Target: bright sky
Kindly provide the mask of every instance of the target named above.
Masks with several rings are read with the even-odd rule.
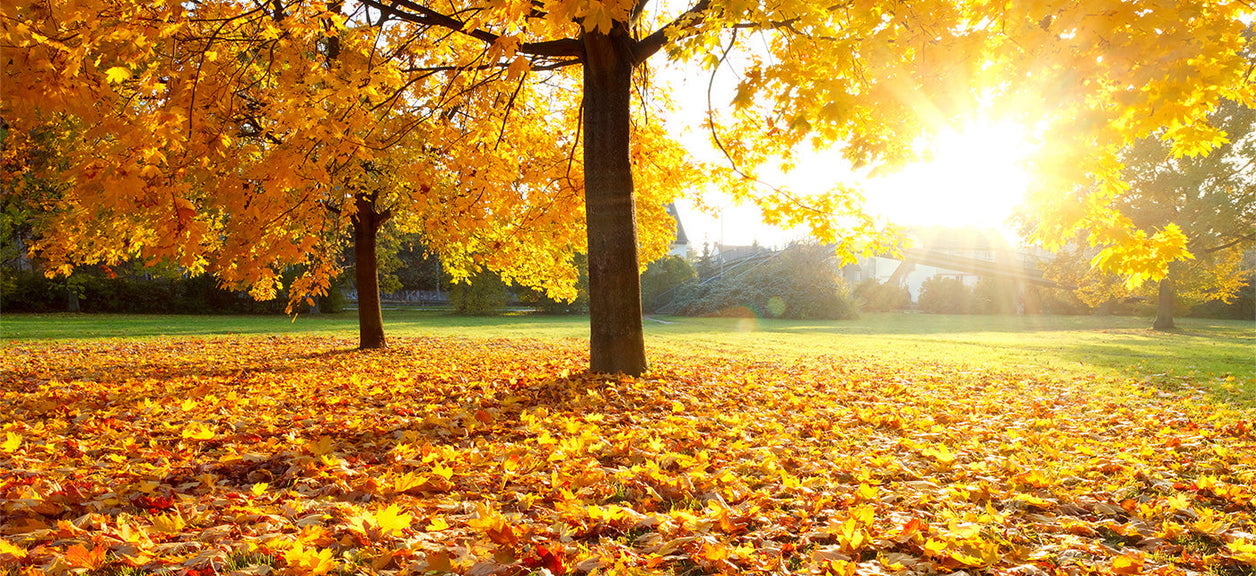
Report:
[[[919,143],[922,148],[932,150],[934,157],[930,162],[908,166],[894,174],[868,179],[854,173],[837,152],[815,153],[810,161],[802,161],[795,172],[772,182],[786,184],[798,192],[822,192],[838,182],[861,183],[870,212],[902,226],[968,226],[997,229],[1015,245],[1020,243],[1007,223],[1008,216],[1025,195],[1030,180],[1019,164],[1034,151],[1021,129],[1014,125],[979,119],[972,124],[938,134],[932,141]],[[730,199],[719,200],[712,195],[707,203],[721,208],[722,218],[698,212],[688,202],[677,203],[691,245],[700,251],[703,242],[747,245],[757,241],[762,245],[779,246],[806,236],[805,231],[783,231],[763,224],[755,206],[734,206]],[[700,159],[718,161],[723,159],[713,151],[700,127],[706,108],[706,78],[689,78],[680,81],[680,114],[671,125],[688,127],[679,137]]]

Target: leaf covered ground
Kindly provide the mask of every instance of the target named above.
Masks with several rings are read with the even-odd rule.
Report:
[[[305,336],[6,344],[0,363],[0,565],[19,574],[583,574],[1020,574],[1207,574],[1234,576],[1256,572],[1256,436],[1252,414],[1128,384],[1097,386],[1083,379],[827,356],[785,361],[775,357],[653,350],[653,372],[641,379],[597,379],[582,373],[588,357],[579,341],[397,339],[387,351],[359,352],[348,339]]]

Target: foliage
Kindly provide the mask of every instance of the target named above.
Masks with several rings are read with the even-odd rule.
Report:
[[[690,283],[678,290],[679,314],[694,316],[753,316],[766,318],[817,319],[837,319],[854,317],[855,306],[844,283],[840,278],[836,258],[830,247],[813,244],[794,244],[782,251],[759,260],[743,263],[739,269],[729,269],[721,279],[700,284]]]
[[[509,287],[499,276],[490,272],[484,271],[474,275],[465,281],[456,284],[449,290],[449,299],[457,314],[468,315],[485,315],[498,313],[504,309],[510,296]]]
[[[527,305],[535,307],[539,313],[559,315],[587,314],[589,307],[589,289],[588,260],[585,254],[577,254],[573,260],[578,272],[578,277],[576,285],[576,295],[575,300],[555,299],[538,290],[527,290],[519,295],[521,303]]]
[[[1092,309],[1076,295],[1076,291],[1062,288],[1036,286],[1032,285],[1025,287],[1024,308],[1026,313],[1035,314],[1083,315],[1091,313]]]
[[[341,338],[221,337],[6,345],[0,370],[0,491],[4,496],[0,558],[22,574],[69,574],[87,571],[204,571],[262,566],[282,574],[357,573],[526,573],[544,568],[553,574],[699,571],[705,573],[1038,573],[1243,573],[1255,565],[1252,455],[1256,439],[1246,414],[1191,399],[1142,392],[1133,382],[1117,382],[1109,395],[1094,394],[1095,381],[929,363],[876,363],[835,356],[802,357],[783,364],[778,356],[662,353],[648,378],[601,380],[584,375],[585,353],[571,342],[395,338],[390,350],[363,352]]]
[[[1142,314],[1154,310],[1158,286],[1154,284],[1144,284],[1132,289],[1122,277],[1089,264],[1099,250],[1074,243],[1057,252],[1044,271],[1045,276],[1063,284],[1078,286],[1075,293],[1078,304],[1112,313]],[[1174,305],[1175,315],[1185,315],[1197,306],[1209,302],[1218,302],[1213,306],[1223,306],[1241,296],[1250,263],[1244,263],[1241,246],[1233,246],[1206,254],[1189,262],[1177,263],[1172,268],[1176,289]],[[1134,303],[1149,303],[1137,310]]]
[[[918,299],[918,306],[921,312],[947,314],[966,314],[974,311],[975,305],[973,290],[958,278],[943,276],[934,276],[924,281],[921,286],[921,293]]]
[[[1233,300],[1229,302],[1217,300],[1211,300],[1191,309],[1189,316],[1208,318],[1224,318],[1250,320],[1256,317],[1256,272],[1248,272],[1242,286]]]
[[[972,312],[986,314],[1017,314],[1023,306],[1023,299],[1014,280],[993,276],[982,276],[972,290],[973,298]]]
[[[651,262],[641,276],[641,293],[643,310],[650,312],[656,311],[658,307],[666,303],[665,299],[675,296],[674,292],[684,283],[698,280],[698,275],[694,267],[685,259],[676,255],[671,255],[664,258]]]
[[[906,287],[879,282],[874,278],[868,278],[861,282],[854,288],[853,296],[862,311],[873,312],[887,312],[905,309],[911,304],[910,292]]]

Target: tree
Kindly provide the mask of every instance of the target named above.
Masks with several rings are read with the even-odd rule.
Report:
[[[1118,149],[1162,126],[1170,126],[1177,150],[1204,151],[1218,141],[1204,118],[1222,97],[1253,100],[1249,66],[1241,59],[1243,20],[1252,8],[1239,2],[1176,0],[1145,6],[1111,0],[990,3],[962,0],[917,3],[705,0],[651,13],[645,0],[459,0],[364,0],[367,31],[347,26],[338,12],[299,2],[258,5],[223,1],[161,8],[125,3],[107,19],[123,33],[101,33],[95,5],[79,20],[35,12],[28,4],[5,9],[5,47],[21,48],[17,68],[40,79],[8,78],[13,99],[82,109],[118,103],[107,88],[140,72],[150,90],[160,77],[133,65],[132,52],[189,39],[200,43],[175,85],[183,96],[199,93],[204,70],[278,51],[307,65],[314,39],[341,38],[341,59],[353,52],[362,66],[290,66],[308,75],[279,80],[258,72],[267,85],[302,86],[292,97],[315,103],[333,136],[308,180],[336,191],[327,163],[354,173],[377,144],[335,135],[336,129],[373,127],[380,102],[428,102],[432,94],[458,95],[423,109],[466,116],[458,134],[441,134],[437,123],[401,122],[434,130],[399,150],[436,150],[457,178],[475,180],[491,135],[514,134],[511,141],[553,143],[554,135],[539,126],[582,126],[584,213],[590,276],[591,366],[594,371],[639,374],[646,369],[641,319],[638,247],[638,212],[658,205],[636,198],[652,170],[681,175],[642,158],[671,159],[656,125],[632,114],[634,87],[645,90],[645,62],[662,51],[673,61],[713,72],[737,65],[740,79],[731,102],[712,102],[706,122],[714,145],[728,157],[727,169],[703,171],[702,176],[723,179],[735,198],[756,201],[770,224],[807,225],[818,239],[846,254],[874,252],[887,246],[860,241],[877,232],[876,221],[861,212],[858,191],[846,188],[806,196],[761,184],[758,170],[777,162],[789,169],[804,148],[841,142],[840,154],[858,166],[892,167],[913,158],[913,140],[989,103],[1030,123],[1047,125],[1053,183],[1074,182],[1093,176],[1119,187]],[[1086,225],[1099,231],[1129,256],[1112,260],[1137,275],[1159,277],[1166,262],[1184,254],[1183,240],[1169,228],[1151,235],[1135,233],[1101,201],[1075,202],[1055,194],[1045,203],[1059,208],[1041,232],[1048,237]],[[215,242],[218,236],[188,226],[176,200],[156,232],[159,246]],[[153,133],[178,129],[201,109],[185,100]],[[219,101],[230,116],[248,107],[220,80]],[[486,196],[499,208],[529,196],[509,187]],[[344,102],[359,115],[348,123],[320,108],[327,102]],[[532,228],[569,230],[579,208]],[[229,143],[201,126],[209,155],[222,153]],[[413,69],[458,86],[412,86]],[[508,115],[516,91],[536,107],[536,113]],[[568,91],[564,73],[578,67],[579,87]],[[213,48],[247,46],[226,59]],[[1015,109],[1015,101],[1035,101],[1033,111]],[[375,57],[377,46],[405,57]],[[383,127],[364,133],[376,137],[395,132]],[[491,71],[505,81],[480,82]],[[233,42],[216,42],[229,27]],[[463,146],[463,135],[484,145]],[[299,167],[309,154],[289,157]],[[317,274],[306,284],[326,285]],[[649,136],[632,139],[634,127]],[[91,99],[103,87],[107,99]]]
[[[1256,110],[1227,99],[1210,117],[1210,123],[1225,130],[1226,142],[1208,153],[1195,156],[1177,156],[1172,153],[1172,145],[1161,137],[1144,138],[1136,142],[1123,156],[1126,180],[1131,189],[1115,198],[1116,207],[1141,230],[1151,230],[1176,224],[1181,230],[1192,258],[1173,263],[1167,275],[1158,281],[1156,317],[1152,327],[1157,330],[1173,329],[1174,302],[1179,289],[1185,290],[1196,301],[1215,299],[1229,301],[1243,285],[1243,271],[1239,266],[1243,250],[1256,244]]]
[[[290,288],[290,308],[325,291],[339,270],[345,242],[353,244],[360,305],[360,345],[364,348],[384,346],[375,244],[385,222],[420,235],[458,281],[489,268],[509,281],[539,287],[558,299],[574,297],[576,276],[569,263],[583,249],[581,164],[568,153],[578,142],[563,127],[575,113],[538,108],[537,103],[571,100],[563,90],[536,90],[519,66],[478,66],[481,57],[456,48],[461,36],[442,41],[425,37],[413,25],[376,19],[363,6],[342,14],[343,4],[296,1],[253,4],[225,0],[174,5],[116,2],[108,5],[25,3],[4,6],[5,91],[0,113],[14,128],[5,145],[69,119],[87,128],[56,166],[31,166],[43,181],[65,182],[58,197],[47,202],[33,249],[58,272],[67,274],[75,264],[135,259],[148,263],[169,262],[191,273],[211,272],[227,286],[249,289],[256,298],[274,297],[287,268],[302,271]],[[665,141],[637,154],[649,174],[685,168]],[[642,211],[653,229],[671,225],[661,209]],[[6,182],[6,197],[31,190],[27,177]],[[649,253],[660,253],[668,238],[646,236]],[[668,173],[668,179],[682,185],[687,178]],[[444,49],[461,55],[444,59]]]

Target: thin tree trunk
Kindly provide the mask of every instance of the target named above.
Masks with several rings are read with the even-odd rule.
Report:
[[[593,32],[584,34],[584,121],[583,142],[588,243],[591,339],[590,344],[590,365],[593,372],[616,373],[638,376],[646,370],[642,324],[636,229],[635,204],[629,145],[632,68],[631,41],[620,22],[609,34]]]
[[[378,278],[378,267],[376,249],[378,229],[386,218],[381,216],[376,210],[373,201],[365,195],[359,194],[354,198],[357,210],[353,220],[354,245],[360,336],[359,349],[385,348],[386,344],[383,327]]]
[[[1174,281],[1168,277],[1159,280],[1157,315],[1153,324],[1153,330],[1171,330],[1175,328],[1173,317],[1173,312],[1175,293]]]

